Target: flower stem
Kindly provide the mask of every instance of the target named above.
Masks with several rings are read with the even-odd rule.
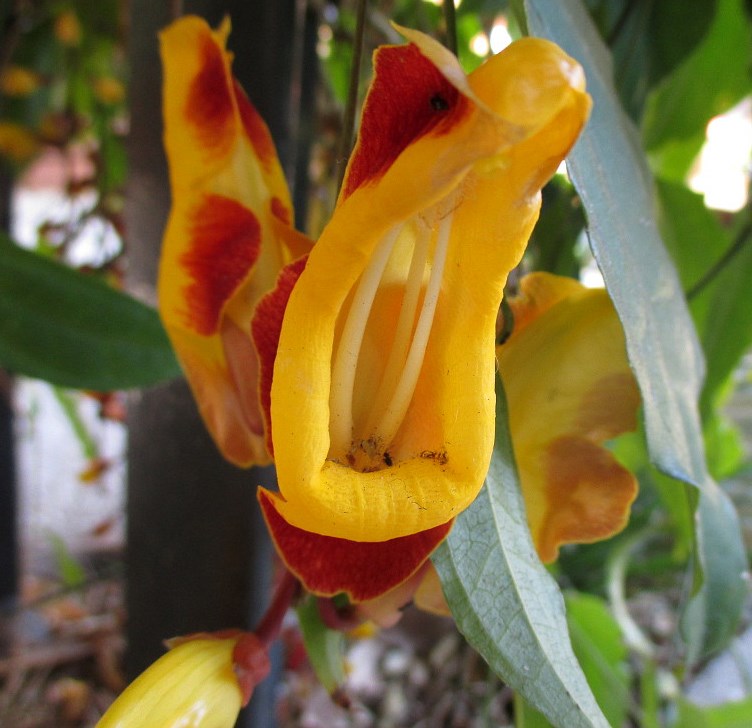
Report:
[[[456,13],[455,9],[454,0],[443,0],[442,5],[443,13],[446,29],[446,46],[451,52],[457,55]]]
[[[716,263],[690,288],[686,292],[686,297],[689,302],[698,295],[709,284],[713,281],[716,277],[731,261],[742,249],[752,236],[752,222],[747,222],[743,227],[733,242]]]
[[[367,0],[358,0],[355,32],[354,39],[347,101],[344,114],[338,159],[340,167],[338,173],[338,189],[340,189],[343,181],[348,159],[352,148],[359,86],[361,61],[363,49]]]
[[[265,613],[254,630],[256,636],[266,648],[277,638],[285,615],[293,600],[297,596],[300,586],[296,578],[286,568],[277,587],[271,601]]]

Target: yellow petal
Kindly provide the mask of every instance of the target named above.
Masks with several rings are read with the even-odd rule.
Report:
[[[242,695],[233,670],[232,654],[237,638],[225,639],[196,639],[179,644],[154,663],[133,682],[117,699],[98,723],[96,728],[230,728],[234,725],[241,706]]]
[[[308,239],[293,230],[290,197],[269,131],[231,74],[231,55],[225,49],[229,20],[215,32],[200,18],[188,16],[177,21],[160,34],[164,74],[165,145],[169,163],[173,204],[164,240],[159,277],[159,310],[211,434],[226,457],[240,466],[268,462],[263,421],[258,400],[257,355],[250,338],[250,324],[257,301],[274,285],[279,269],[310,247]]]
[[[540,206],[539,189],[574,142],[590,110],[580,67],[557,47],[542,40],[521,40],[466,78],[453,57],[425,35],[408,32],[413,45],[380,49],[375,57],[376,76],[364,109],[360,135],[334,216],[315,247],[290,297],[281,333],[272,386],[272,429],[280,488],[285,499],[278,508],[289,523],[312,532],[359,541],[381,541],[423,531],[450,520],[472,502],[486,474],[493,443],[495,361],[493,340],[496,316],[507,274],[520,260]],[[405,336],[400,333],[400,311],[408,311]]]
[[[554,561],[563,542],[590,542],[611,536],[625,525],[638,488],[634,478],[601,443],[635,427],[640,395],[627,359],[623,331],[606,291],[585,288],[573,280],[538,272],[522,279],[520,296],[509,301],[516,319],[513,334],[498,350],[499,368],[508,398],[510,426],[530,528],[538,553],[544,561]]]

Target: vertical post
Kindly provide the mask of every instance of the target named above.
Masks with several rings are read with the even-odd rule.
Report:
[[[12,389],[12,378],[8,373],[0,369],[0,610],[14,605],[18,588],[18,549],[17,544],[15,448],[13,428]],[[10,228],[10,204],[12,185],[12,177],[3,167],[0,171],[0,230],[8,232]]]
[[[162,653],[161,639],[178,634],[232,627],[252,627],[270,597],[269,570],[271,549],[255,500],[256,485],[271,479],[268,471],[241,471],[225,462],[208,436],[185,382],[178,381],[133,395],[129,408],[128,537],[127,566],[128,653],[125,667],[131,678]],[[126,217],[131,291],[153,303],[159,249],[169,206],[169,190],[161,137],[161,80],[156,33],[171,21],[168,3],[133,0],[131,26],[131,131],[129,145],[129,176]],[[231,44],[236,54],[235,73],[270,126],[284,164],[291,142],[289,135],[289,97],[295,1],[263,2],[186,1],[184,11],[198,13],[215,26],[227,11],[234,22]],[[255,693],[250,709],[238,725],[259,728],[273,725],[273,679],[267,679]]]

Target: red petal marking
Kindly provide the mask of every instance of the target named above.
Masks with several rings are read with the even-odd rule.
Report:
[[[273,494],[260,488],[258,497],[266,523],[278,552],[288,568],[310,592],[320,596],[331,596],[344,592],[355,603],[372,599],[390,590],[410,577],[425,561],[446,536],[454,521],[418,533],[381,542],[358,542],[311,533],[287,523],[276,509]]]
[[[235,95],[242,124],[245,132],[264,168],[269,171],[276,156],[276,150],[267,126],[250,101],[237,80],[233,79]]]
[[[377,50],[374,61],[375,76],[364,107],[358,142],[349,165],[343,188],[342,200],[373,178],[381,175],[408,145],[435,129],[445,134],[459,121],[467,107],[467,100],[419,50],[414,44],[385,47]]]
[[[188,249],[180,258],[180,263],[185,267],[192,282],[184,288],[188,325],[202,335],[211,335],[216,333],[222,308],[246,276],[257,260],[260,248],[260,225],[252,212],[234,200],[217,195],[206,195],[193,212]]]
[[[271,211],[274,216],[286,225],[292,225],[292,219],[291,210],[276,196],[271,199]]]
[[[257,304],[251,324],[251,335],[256,348],[259,364],[259,399],[264,418],[267,437],[267,450],[273,459],[273,450],[270,407],[273,371],[285,310],[294,286],[305,267],[308,256],[304,256],[284,267],[280,272],[274,289],[262,297]]]
[[[185,117],[192,125],[202,147],[206,147],[209,152],[217,154],[225,154],[234,140],[233,126],[234,122],[234,106],[227,80],[227,71],[223,51],[210,37],[204,37],[202,45],[198,52],[202,58],[201,70],[193,80],[188,93],[185,110]]]

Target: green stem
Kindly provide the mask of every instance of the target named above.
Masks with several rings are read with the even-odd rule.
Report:
[[[752,221],[745,224],[733,242],[716,263],[692,286],[686,292],[686,297],[689,302],[704,290],[703,289],[713,281],[743,248],[750,239],[752,231]]]
[[[61,388],[53,386],[52,390],[55,397],[69,422],[72,427],[73,431],[83,450],[85,457],[89,460],[95,459],[99,454],[97,444],[87,428],[77,409],[72,396]]]
[[[355,32],[347,102],[344,114],[340,148],[338,157],[340,166],[338,176],[338,189],[341,187],[350,153],[352,149],[359,84],[367,4],[367,0],[358,0]]]
[[[454,0],[443,0],[442,6],[444,19],[446,27],[446,47],[457,56],[457,43],[456,20],[456,16]]]

